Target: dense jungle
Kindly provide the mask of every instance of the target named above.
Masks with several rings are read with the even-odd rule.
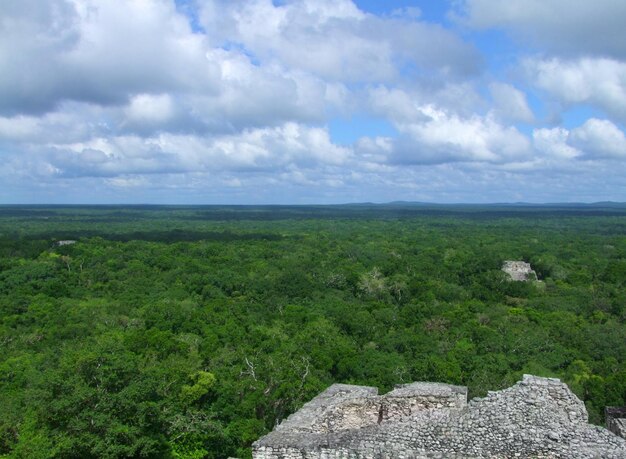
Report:
[[[604,406],[626,405],[626,205],[607,203],[592,205],[434,205],[397,203],[333,206],[0,206],[0,458],[203,458],[250,457],[250,444],[333,382],[373,385],[385,392],[398,383],[422,380],[468,385],[471,397],[512,385],[525,373],[562,378],[586,404],[592,422],[602,425]],[[525,260],[536,270],[539,282],[513,282],[500,270],[504,260]]]

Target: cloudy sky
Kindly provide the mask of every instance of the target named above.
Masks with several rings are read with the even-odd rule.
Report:
[[[517,202],[626,201],[626,2],[622,0],[413,0],[1,0],[0,11],[0,203],[53,203],[286,204],[407,201],[449,202]]]

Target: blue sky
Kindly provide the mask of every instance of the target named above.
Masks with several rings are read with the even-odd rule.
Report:
[[[340,0],[4,0],[0,10],[0,203],[50,203],[289,204],[405,201],[452,202],[518,202],[626,201],[626,21],[626,2],[550,0],[358,1]]]

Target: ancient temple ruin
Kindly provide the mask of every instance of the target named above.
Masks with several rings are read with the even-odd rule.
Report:
[[[534,281],[539,280],[535,271],[534,271],[529,263],[522,261],[512,261],[508,260],[504,261],[501,269],[510,276],[511,280],[516,281]]]
[[[511,387],[467,402],[467,387],[419,382],[400,386],[385,395],[378,395],[377,388],[336,384],[324,391],[253,445],[253,458],[258,459],[418,458],[589,458],[626,459],[626,440],[601,427],[588,424],[587,412],[583,403],[560,380],[524,375],[523,380]]]

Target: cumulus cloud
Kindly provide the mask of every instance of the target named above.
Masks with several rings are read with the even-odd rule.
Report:
[[[49,163],[51,174],[76,177],[81,176],[112,177],[120,175],[141,174],[184,173],[198,171],[212,172],[231,171],[278,171],[296,167],[304,169],[326,165],[339,167],[350,158],[350,149],[332,144],[326,129],[309,127],[293,123],[287,123],[278,127],[251,129],[238,134],[205,137],[165,133],[146,138],[135,135],[102,137],[70,144],[52,144],[40,157],[41,162]]]
[[[426,122],[402,126],[401,129],[409,136],[410,142],[400,147],[400,160],[409,163],[414,162],[437,163],[455,161],[464,161],[497,162],[510,161],[526,157],[532,152],[527,138],[514,127],[501,125],[489,116],[485,117],[475,116],[465,119],[459,117],[453,114],[449,114],[430,106],[424,106],[421,111],[430,119]]]
[[[522,199],[506,189],[509,183],[520,184],[532,173],[534,183],[547,184],[557,175],[586,177],[586,197],[617,182],[624,169],[624,137],[619,120],[626,120],[626,71],[618,53],[625,41],[614,35],[612,49],[602,37],[580,48],[589,55],[575,56],[576,36],[568,46],[545,44],[547,52],[523,59],[524,77],[512,84],[505,74],[484,73],[484,58],[472,43],[472,31],[461,34],[454,24],[427,22],[415,8],[383,15],[367,12],[349,0],[210,0],[178,6],[174,0],[7,0],[0,4],[0,194],[4,202],[76,200],[76,196],[95,202],[139,200],[149,202],[261,202],[317,202],[408,199],[444,201]],[[467,0],[464,4],[464,21],[474,27],[503,27],[520,33],[532,18],[544,17],[529,29],[536,43],[549,43],[542,21],[553,22],[554,1],[541,14],[539,2],[529,0],[526,12],[517,1],[492,3],[481,0]],[[529,87],[547,103],[594,105],[606,113],[606,119],[592,119],[571,130],[558,126],[539,126],[522,88]],[[375,118],[393,126],[389,136],[370,136],[361,125],[360,138],[348,146],[335,144],[333,117],[355,118]],[[576,4],[560,16],[568,22],[587,7]],[[530,139],[518,122],[537,125]],[[571,23],[555,27],[560,37],[566,37]],[[572,46],[571,56],[554,56]],[[602,56],[588,51],[603,46]],[[612,16],[619,16],[619,7],[611,6]]]
[[[511,85],[504,83],[497,82],[491,84],[489,87],[494,103],[494,110],[497,115],[505,119],[512,121],[519,121],[529,123],[534,122],[534,116],[528,104],[525,94]]]
[[[31,138],[31,136],[36,135],[39,130],[39,120],[34,117],[24,116],[9,117],[0,117],[0,140],[8,141],[25,140]]]
[[[172,98],[167,94],[152,95],[148,94],[138,94],[132,98],[126,110],[127,118],[132,121],[152,123],[161,123],[170,119],[173,114],[173,105]]]
[[[505,1],[495,0],[461,0],[457,5],[455,13],[460,20],[470,26],[478,28],[501,28],[511,32],[522,40],[528,41],[544,50],[576,56],[595,54],[618,58],[626,58],[626,3],[622,1],[608,0],[597,0],[593,2],[564,0],[509,0]]]
[[[455,162],[474,162],[501,163],[526,159],[533,154],[529,140],[514,127],[501,124],[490,115],[484,116],[475,115],[465,118],[432,105],[414,106],[414,116],[396,123],[396,127],[401,134],[400,138],[395,141],[383,138],[368,140],[362,139],[357,145],[357,151],[368,156],[385,155],[391,163],[404,164],[437,164]]]
[[[54,0],[44,2],[29,0],[24,2],[2,2],[1,20],[0,63],[3,71],[0,75],[0,111],[9,114],[20,112],[40,113],[52,110],[64,100],[75,100],[107,105],[123,103],[134,93],[160,93],[177,90],[182,86],[200,85],[208,89],[215,86],[215,68],[204,56],[203,37],[192,34],[187,19],[176,13],[173,2],[163,1],[147,2],[136,0],[84,1]]]
[[[569,130],[558,127],[556,128],[544,128],[533,130],[533,143],[535,148],[543,154],[549,157],[568,160],[575,158],[581,155],[581,152],[577,149],[568,144],[569,134]]]
[[[399,77],[398,61],[415,66],[425,73],[440,72],[449,76],[474,74],[480,69],[482,61],[475,49],[441,26],[418,21],[410,16],[383,18],[362,12],[349,0],[305,0],[277,5],[270,0],[212,0],[203,4],[201,21],[213,43],[221,45],[236,43],[244,47],[263,62],[277,62],[288,67],[300,69],[331,80],[360,82],[393,80]]]
[[[607,58],[583,58],[574,60],[529,58],[522,63],[530,81],[537,87],[547,92],[561,102],[567,104],[586,103],[594,105],[621,119],[626,121],[626,63]]]
[[[593,118],[588,120],[581,126],[572,130],[570,134],[570,142],[579,149],[583,151],[589,156],[595,158],[603,158],[626,159],[626,137],[620,129],[608,120],[602,120]]]
[[[539,151],[553,158],[568,159],[579,158],[583,160],[612,159],[626,159],[626,136],[617,126],[608,120],[592,118],[580,126],[570,130],[564,128],[536,129],[533,133],[533,140],[535,148]]]
[[[160,131],[193,132],[233,132],[252,127],[276,126],[289,121],[322,123],[327,110],[345,101],[345,90],[341,83],[327,82],[305,72],[273,65],[257,66],[245,50],[213,47],[205,35],[193,32],[186,17],[178,13],[173,2],[162,0],[148,2],[137,0],[83,1],[52,0],[34,5],[28,3],[4,2],[0,46],[0,113],[8,117],[19,115],[39,116],[75,108],[75,102],[108,108],[107,118],[111,129],[148,136]]]
[[[370,87],[362,97],[364,104],[364,109],[390,120],[396,124],[410,123],[420,120],[424,121],[430,118],[424,112],[423,107],[429,105],[453,112],[464,117],[470,117],[485,104],[474,85],[468,82],[458,83],[445,81],[439,82],[433,82],[429,84],[409,87],[379,85],[375,87]]]
[[[421,104],[424,102],[420,93],[416,92],[408,92],[399,88],[389,88],[384,86],[380,86],[370,90],[368,94],[368,104],[373,113],[391,120],[397,124],[429,119],[420,108]]]
[[[225,127],[231,130],[240,130],[247,127],[255,127],[280,124],[289,121],[322,122],[329,107],[333,108],[334,102],[341,102],[336,93],[340,89],[306,73],[288,70],[274,66],[259,66],[254,64],[248,56],[241,52],[230,52],[218,49],[207,52],[207,57],[219,63],[221,81],[219,93],[187,98],[186,103],[197,119],[202,120],[206,125],[220,127],[220,123],[226,123]]]
[[[12,144],[12,148],[6,148],[9,150],[22,148],[21,145],[42,146],[56,142],[79,142],[97,136],[111,134],[110,118],[112,112],[96,105],[79,103],[64,103],[59,110],[41,115],[28,115],[0,116],[0,144]]]

